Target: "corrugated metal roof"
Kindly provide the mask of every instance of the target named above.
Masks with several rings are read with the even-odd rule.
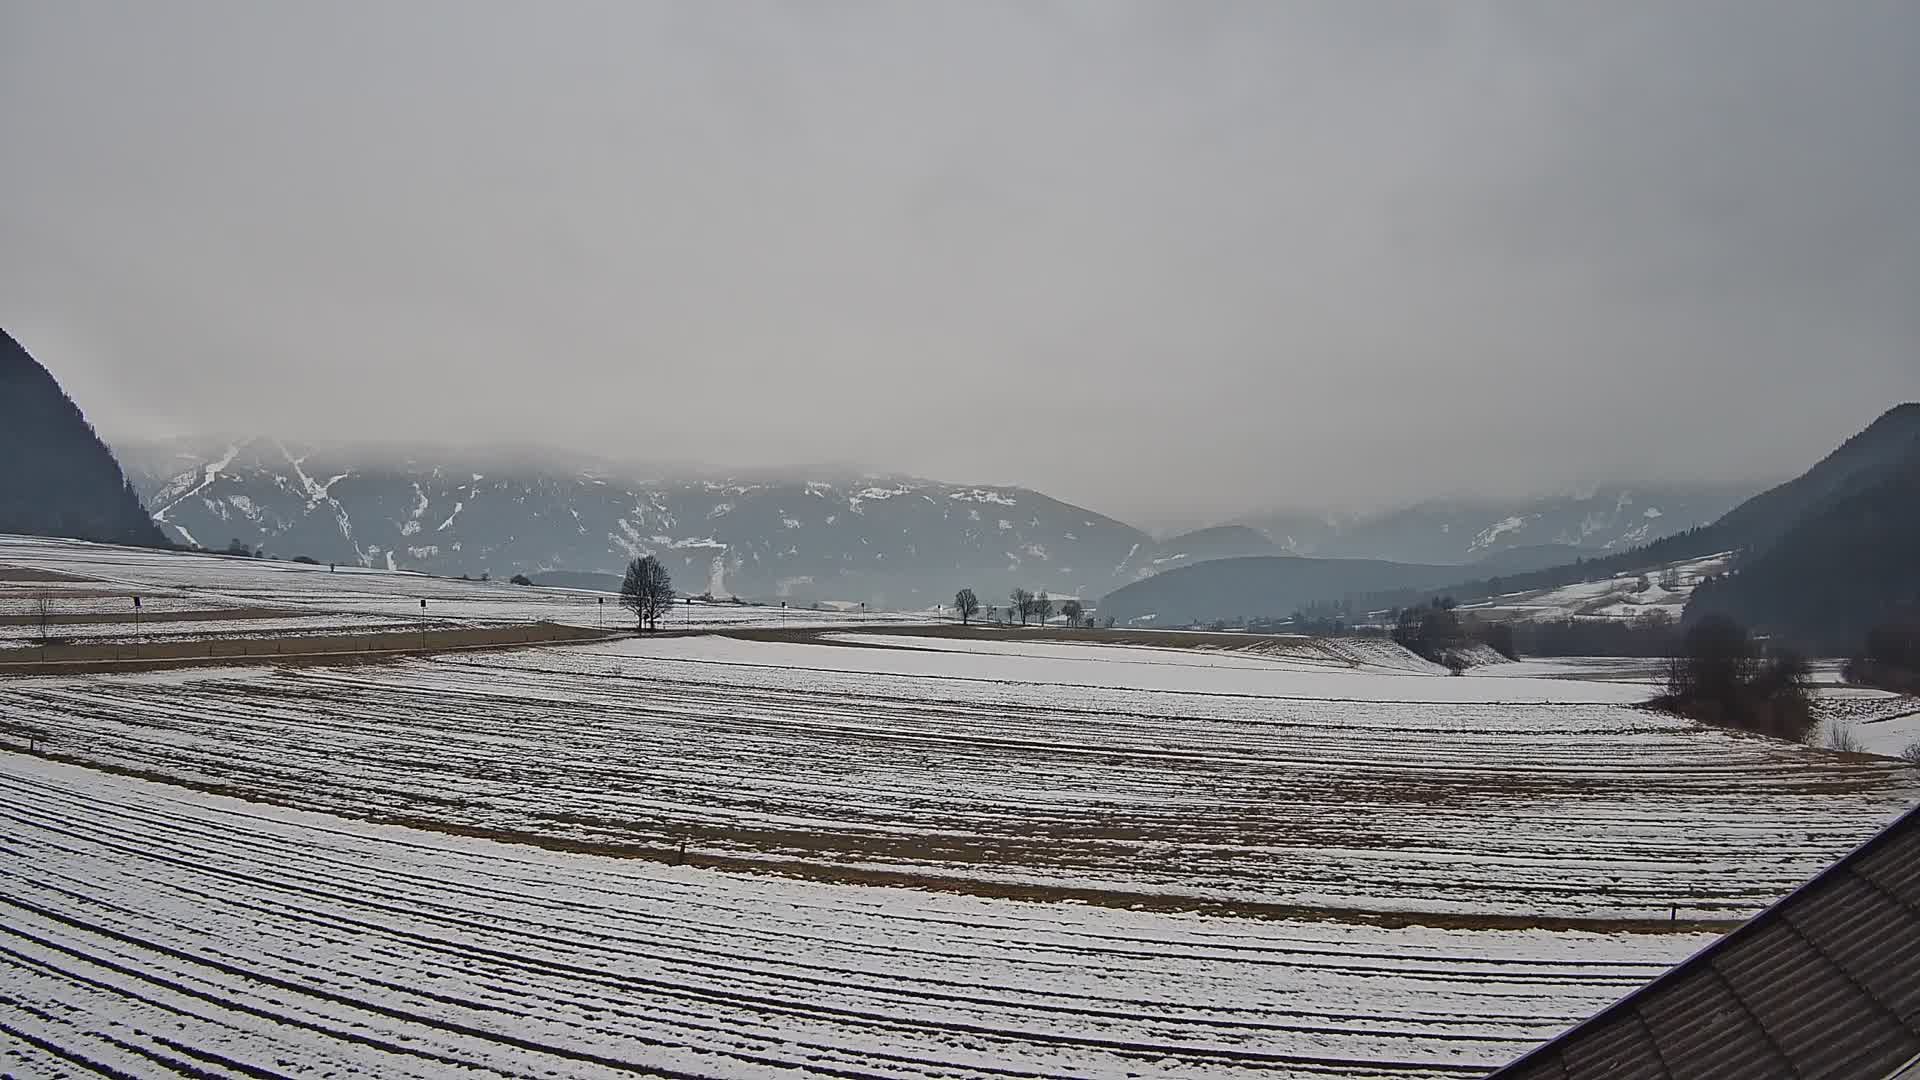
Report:
[[[1884,1080],[1912,1069],[1920,1053],[1920,808],[1916,808],[1780,902],[1640,990],[1491,1075],[1502,1080],[1631,1080],[1644,1077],[1661,1080],[1865,1078]]]

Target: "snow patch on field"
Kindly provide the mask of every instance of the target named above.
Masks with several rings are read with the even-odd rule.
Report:
[[[1700,558],[1662,565],[1641,573],[1631,573],[1543,590],[1508,594],[1464,605],[1462,610],[1503,617],[1548,620],[1575,618],[1629,619],[1657,611],[1678,619],[1695,586],[1707,577],[1724,571],[1732,559],[1731,551]],[[1670,572],[1674,581],[1673,589],[1661,584]]]
[[[1836,746],[1842,734],[1862,752],[1897,758],[1910,747],[1920,746],[1920,697],[1895,694],[1863,688],[1845,688],[1854,692],[1839,697],[1831,690],[1823,692],[1817,704],[1821,725],[1808,740],[1816,746]]]
[[[1472,674],[1456,677],[1431,677],[1438,668],[1419,660],[1425,670],[1386,667],[1365,659],[1362,671],[1335,670],[1324,659],[1292,664],[1238,652],[1103,646],[999,639],[977,640],[888,635],[842,639],[865,648],[829,648],[816,645],[701,637],[601,646],[612,651],[780,668],[799,667],[906,677],[962,678],[1036,685],[1239,695],[1254,698],[1446,703],[1636,703],[1646,697],[1640,688],[1602,682],[1498,679]]]

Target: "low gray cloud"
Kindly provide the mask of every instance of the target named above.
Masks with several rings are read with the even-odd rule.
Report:
[[[625,458],[757,465],[841,461],[962,480],[1020,482],[1140,521],[1200,518],[1266,504],[1350,505],[1438,493],[1540,491],[1606,479],[1741,479],[1795,471],[1898,398],[1920,396],[1920,129],[1911,112],[1920,95],[1920,4],[1707,3],[1195,4],[7,3],[0,13],[0,319],[59,374],[108,433],[247,431],[336,439],[547,443]]]

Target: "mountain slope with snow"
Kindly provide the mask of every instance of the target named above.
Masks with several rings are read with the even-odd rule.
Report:
[[[1511,549],[1553,546],[1569,548],[1566,561],[1579,554],[1598,555],[1627,550],[1714,521],[1752,492],[1748,490],[1706,486],[1641,488],[1609,486],[1582,493],[1507,500],[1432,500],[1374,515],[1321,517],[1292,513],[1249,515],[1240,522],[1261,529],[1288,554],[1364,558],[1413,563],[1472,563]]]
[[[950,484],[902,476],[708,477],[640,481],[601,469],[540,464],[503,468],[479,467],[449,452],[389,464],[357,452],[253,439],[213,446],[188,443],[127,448],[129,467],[155,518],[173,538],[218,549],[234,539],[279,555],[451,574],[538,574],[545,570],[614,572],[632,557],[650,553],[664,559],[681,591],[787,599],[797,605],[819,600],[857,600],[903,608],[949,602],[956,589],[970,586],[989,604],[1015,585],[1067,595],[1096,595],[1152,570],[1153,541],[1128,525],[1023,488]]]

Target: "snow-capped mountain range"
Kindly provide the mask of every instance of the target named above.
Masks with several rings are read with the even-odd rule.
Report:
[[[947,602],[964,585],[993,605],[1014,585],[1094,601],[1113,589],[1159,572],[1214,558],[1271,553],[1468,564],[1510,552],[1540,566],[1577,555],[1622,549],[1712,520],[1738,497],[1704,490],[1609,491],[1511,502],[1429,503],[1359,520],[1275,514],[1161,540],[1104,515],[1020,487],[954,484],[911,477],[822,469],[802,475],[753,474],[652,477],[605,463],[522,453],[513,465],[454,450],[379,451],[253,439],[120,444],[116,449],[131,481],[169,538],[220,550],[234,540],[271,554],[456,575],[613,574],[637,554],[665,559],[680,590],[805,603],[832,600],[914,608]]]
[[[666,561],[679,590],[806,603],[823,599],[915,608],[948,601],[964,585],[992,604],[1016,584],[1061,596],[1096,596],[1133,577],[1153,545],[1149,537],[1128,525],[1019,487],[950,484],[897,475],[735,476],[638,480],[603,468],[542,464],[490,468],[453,454],[376,464],[364,452],[251,439],[214,447],[185,443],[121,446],[121,458],[151,513],[172,539],[220,550],[234,539],[281,557],[298,556],[444,574],[539,575],[551,571],[615,573],[632,557],[651,553]]]

